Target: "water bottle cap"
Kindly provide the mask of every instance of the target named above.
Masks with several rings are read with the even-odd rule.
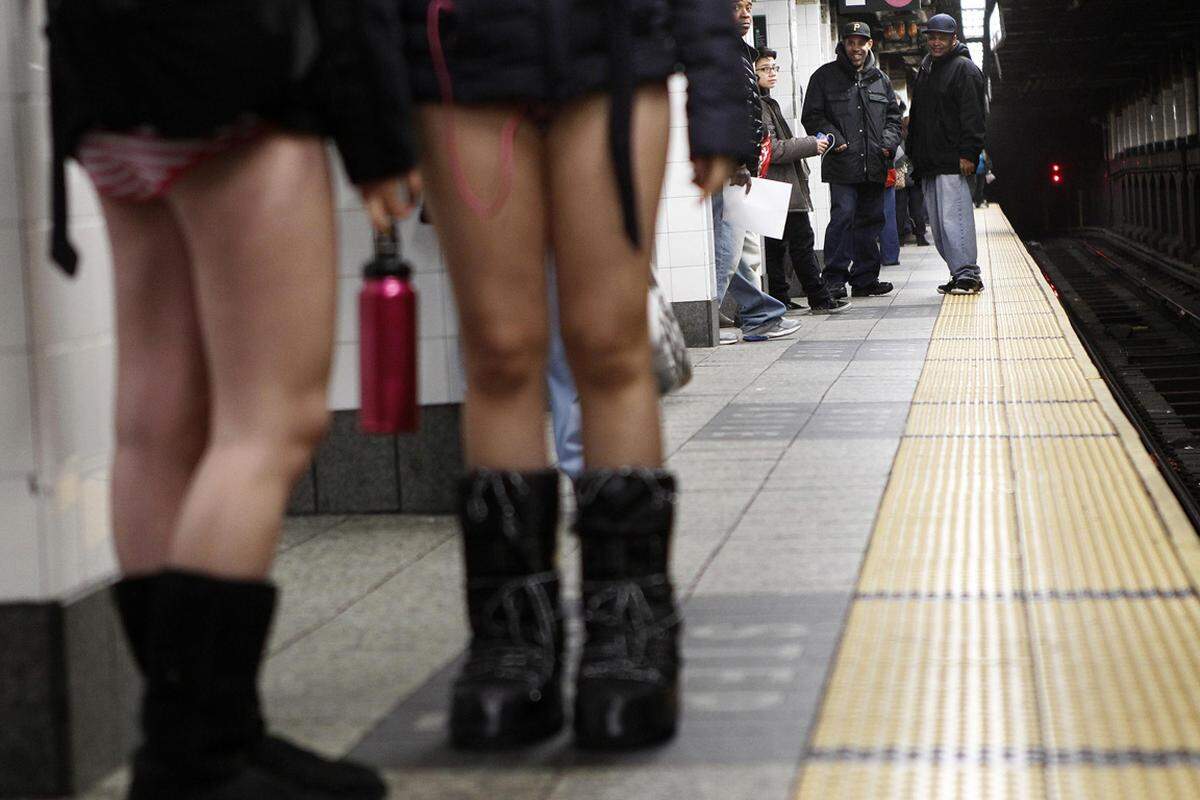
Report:
[[[403,278],[408,278],[411,273],[411,268],[402,258],[401,253],[400,240],[394,220],[389,230],[385,232],[376,232],[374,236],[374,256],[363,268],[364,278],[379,278],[391,276]]]

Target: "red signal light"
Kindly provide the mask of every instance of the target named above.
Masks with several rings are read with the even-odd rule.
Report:
[[[1053,164],[1051,168],[1054,173],[1059,173],[1060,171],[1060,165],[1058,164]]]
[[[1052,176],[1053,183],[1058,184],[1062,183],[1062,178],[1060,174],[1056,174]]]

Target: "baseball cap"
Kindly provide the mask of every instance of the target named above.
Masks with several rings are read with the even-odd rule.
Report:
[[[939,13],[930,18],[926,26],[926,32],[937,32],[951,34],[957,34],[958,30],[957,22],[951,15],[943,13]]]
[[[854,21],[843,26],[841,34],[843,39],[849,36],[860,36],[871,40],[872,36],[870,27],[866,22]]]

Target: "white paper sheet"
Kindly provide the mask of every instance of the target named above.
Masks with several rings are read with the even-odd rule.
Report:
[[[760,178],[752,178],[750,192],[739,186],[727,186],[723,191],[725,221],[734,228],[750,231],[775,239],[783,239],[792,188],[790,183]]]

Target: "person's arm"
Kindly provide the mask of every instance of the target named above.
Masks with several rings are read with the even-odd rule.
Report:
[[[726,156],[744,162],[755,163],[758,156],[745,106],[745,91],[739,42],[730,17],[727,0],[671,0],[671,26],[679,60],[683,64],[689,87],[687,105],[690,152],[692,159]]]
[[[826,98],[819,71],[810,79],[803,106],[801,120],[806,132],[812,135],[819,133],[824,133],[833,137],[830,147],[835,148],[846,144],[847,140],[838,127],[830,121],[826,113]]]
[[[891,83],[885,79],[886,90],[888,101],[885,123],[881,138],[882,149],[891,157],[895,157],[902,140],[901,133],[901,114],[898,101]]]
[[[771,157],[772,163],[786,164],[795,162],[818,155],[820,151],[815,136],[780,138],[776,127],[769,111],[764,107],[763,121],[771,146]]]
[[[977,162],[984,147],[986,126],[984,102],[984,86],[982,73],[972,65],[968,66],[964,64],[959,76],[958,87],[962,139],[959,144],[959,158],[973,165]]]
[[[313,6],[321,50],[312,81],[318,110],[336,144],[351,182],[360,185],[406,174],[416,166],[417,150],[412,128],[412,109],[407,72],[402,56],[404,40],[398,5],[394,0],[315,0]]]

